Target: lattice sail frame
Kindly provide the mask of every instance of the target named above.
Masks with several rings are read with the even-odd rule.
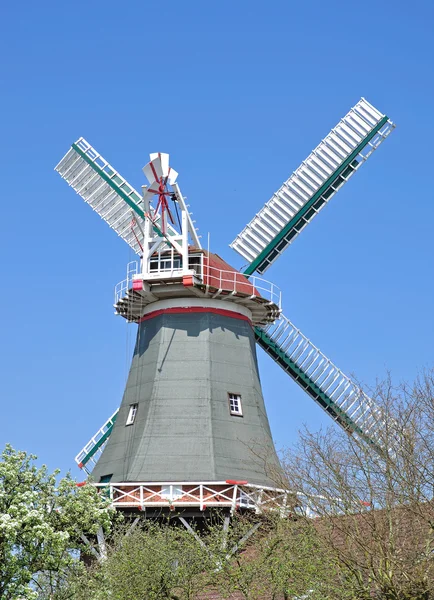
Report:
[[[141,194],[130,185],[82,136],[72,146],[55,168],[61,176],[77,193],[139,256],[142,250],[140,241],[141,233],[145,226],[146,215],[144,211]],[[154,227],[158,233],[162,234],[159,228],[159,215],[155,215],[151,206],[149,210]],[[178,236],[178,232],[169,223],[167,238]]]
[[[280,318],[272,324],[255,328],[255,336],[258,343],[283,369],[342,427],[349,433],[355,433],[381,452],[393,450],[387,446],[391,440],[385,439],[384,432],[386,418],[382,409],[352,380],[338,368],[287,318],[282,313]]]
[[[77,455],[75,458],[76,463],[79,468],[84,470],[89,476],[98,459],[101,455],[104,448],[111,433],[119,412],[119,408],[118,408],[89,441]]]
[[[391,132],[395,126],[387,117],[362,98],[329,133],[290,177],[278,190],[230,245],[236,251],[250,263],[244,274],[264,273],[301,231],[360,167]]]

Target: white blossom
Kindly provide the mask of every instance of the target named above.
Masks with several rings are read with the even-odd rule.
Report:
[[[113,511],[108,505],[108,500],[100,495],[93,486],[77,487],[76,483],[69,475],[57,481],[58,471],[50,474],[45,466],[38,468],[35,464],[36,457],[16,450],[7,445],[0,457],[0,599],[5,600],[35,600],[38,596],[35,590],[35,579],[43,573],[61,573],[78,560],[79,553],[83,546],[81,534],[92,537],[101,526],[106,530],[110,528]]]

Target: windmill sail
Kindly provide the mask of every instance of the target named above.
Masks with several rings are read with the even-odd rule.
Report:
[[[255,336],[258,343],[331,417],[349,433],[355,433],[379,450],[385,450],[382,431],[385,426],[385,418],[382,410],[374,401],[363,392],[357,384],[344,374],[285,317],[281,315],[280,319],[272,324],[261,327],[255,327]]]
[[[358,169],[393,130],[394,124],[368,102],[363,97],[312,152],[308,157],[272,197],[230,245],[250,263],[244,273],[251,274],[255,271],[263,274],[269,267],[302,230],[342,186]]]
[[[141,253],[140,235],[138,231],[143,230],[143,222],[146,216],[142,208],[142,197],[84,138],[79,138],[72,146],[55,168],[61,176],[81,197],[137,254]],[[160,232],[158,226],[160,215],[154,217],[151,209],[154,227]],[[175,235],[176,231],[169,224],[168,235]],[[137,228],[133,225],[135,219]]]
[[[86,445],[78,454],[75,458],[77,465],[85,470],[85,472],[89,474],[101,455],[104,448],[111,433],[119,411],[118,408],[96,433]]]

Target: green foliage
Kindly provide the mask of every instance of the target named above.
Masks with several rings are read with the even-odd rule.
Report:
[[[49,474],[45,465],[39,468],[34,465],[35,456],[14,450],[9,444],[1,454],[0,469],[0,599],[5,600],[32,599],[38,597],[39,580],[43,578],[45,583],[58,581],[70,567],[77,563],[78,552],[84,548],[81,534],[94,535],[100,527],[106,530],[110,529],[112,513],[107,501],[101,498],[93,486],[78,487],[69,475],[57,482],[58,471]]]
[[[382,446],[390,451],[378,453],[357,436],[350,436],[336,428],[318,432],[302,431],[296,446],[288,450],[285,459],[286,486],[297,491],[312,512],[320,518],[315,520],[317,532],[323,544],[334,557],[341,577],[352,583],[355,598],[362,600],[373,598],[389,600],[428,600],[434,597],[434,369],[424,372],[412,386],[405,384],[395,386],[390,378],[379,384],[373,397],[381,409],[381,432]]]
[[[339,579],[337,570],[326,549],[321,546],[312,523],[305,519],[293,520],[261,517],[258,522],[247,518],[234,517],[229,527],[224,528],[221,522],[209,524],[200,534],[200,540],[182,526],[176,518],[163,523],[144,521],[131,532],[126,525],[111,540],[107,559],[88,570],[85,576],[76,572],[52,600],[186,600],[204,598],[209,591],[221,598],[243,598],[247,600],[278,600],[307,597],[311,600],[349,600],[353,598],[346,583]],[[239,550],[240,542],[253,528],[255,532]]]
[[[263,515],[261,526],[250,542],[242,552],[223,562],[221,571],[217,574],[217,586],[226,598],[233,593],[241,594],[247,600],[275,600],[285,598],[298,598],[307,597],[311,600],[337,599],[344,600],[351,597],[347,585],[338,578],[336,568],[326,548],[322,547],[312,522],[302,517],[296,520],[280,518],[276,515],[268,515],[268,520]]]
[[[128,536],[122,530],[116,538],[107,559],[101,568],[105,573],[112,596],[115,600],[136,600],[142,598],[148,600],[173,599],[191,600],[196,597],[198,591],[206,585],[206,573],[214,566],[209,554],[190,532],[179,526],[175,527],[168,523],[162,526],[147,521],[142,528],[137,528]]]

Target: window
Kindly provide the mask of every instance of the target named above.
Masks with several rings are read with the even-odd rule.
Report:
[[[251,496],[243,491],[240,491],[239,500],[239,506],[243,508],[256,508],[255,502]]]
[[[189,255],[188,268],[195,271],[196,275],[202,276],[202,256],[200,255]]]
[[[160,494],[161,498],[171,501],[179,499],[183,496],[183,491],[182,486],[176,485],[162,485]]]
[[[156,258],[152,258],[150,262],[150,271],[153,272],[169,271],[179,269],[181,269],[181,257],[174,257],[172,262],[172,257],[161,257],[160,259]]]
[[[107,474],[109,475],[102,475],[100,478],[100,483],[103,484],[109,484],[112,478],[112,474]],[[100,488],[100,493],[105,497],[109,498],[110,496],[110,486],[108,485],[104,488]]]
[[[126,426],[131,425],[133,424],[137,413],[138,405],[137,403],[135,404],[130,405],[129,411],[126,423]]]
[[[242,416],[241,395],[239,394],[228,393],[229,405],[230,410],[230,414],[236,416]]]

